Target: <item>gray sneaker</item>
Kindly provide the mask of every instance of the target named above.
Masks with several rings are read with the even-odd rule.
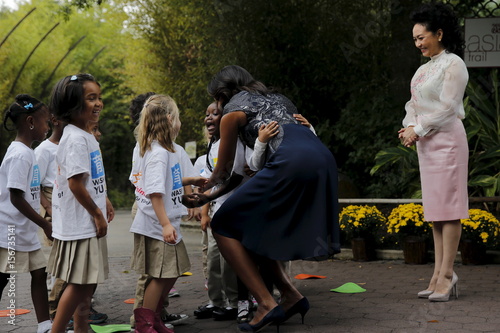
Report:
[[[161,319],[164,323],[170,324],[173,325],[177,325],[183,322],[189,318],[189,316],[185,314],[172,314],[166,313],[168,314],[162,314]]]

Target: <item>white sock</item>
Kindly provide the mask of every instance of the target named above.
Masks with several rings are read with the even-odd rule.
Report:
[[[49,320],[48,320],[38,323],[37,333],[45,333],[50,330],[52,326],[52,322]]]

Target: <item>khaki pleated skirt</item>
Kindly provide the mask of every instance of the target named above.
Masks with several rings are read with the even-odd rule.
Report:
[[[131,263],[131,267],[139,274],[146,274],[154,278],[176,278],[180,276],[184,273],[190,270],[190,263],[185,245],[182,239],[177,245],[170,245],[162,241],[151,238],[140,234],[134,233],[134,249]]]
[[[25,273],[37,270],[46,267],[47,263],[47,260],[41,249],[33,251],[27,252],[17,251],[9,253],[8,249],[4,248],[0,248],[0,272],[5,273]]]
[[[61,279],[69,283],[78,284],[96,284],[104,282],[107,278],[109,272],[108,261],[107,244],[106,237],[101,238],[93,237],[93,238],[71,241],[62,241],[55,238],[47,267],[47,271],[53,276]]]

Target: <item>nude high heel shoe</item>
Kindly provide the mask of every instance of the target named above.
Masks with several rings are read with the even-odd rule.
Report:
[[[458,287],[457,283],[458,281],[458,277],[454,271],[453,275],[450,288],[447,293],[443,294],[437,293],[433,293],[429,296],[428,297],[430,302],[445,302],[449,301],[450,294],[451,295],[455,295],[455,299],[458,299]]]
[[[434,291],[426,290],[422,290],[424,291],[421,291],[417,293],[419,299],[420,298],[428,298],[430,295],[434,293]]]

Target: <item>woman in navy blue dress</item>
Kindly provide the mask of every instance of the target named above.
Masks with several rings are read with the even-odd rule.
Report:
[[[272,138],[267,147],[265,165],[258,173],[227,199],[212,219],[211,226],[221,252],[256,299],[259,305],[252,322],[239,325],[240,331],[254,332],[271,323],[279,324],[297,313],[302,314],[302,321],[309,308],[308,300],[293,286],[280,261],[316,258],[325,258],[339,251],[339,243],[337,181],[337,170],[334,157],[309,128],[299,124],[292,115],[298,113],[292,102],[284,96],[273,92],[262,83],[256,80],[244,69],[238,66],[226,66],[208,84],[208,92],[224,109],[220,127],[220,144],[217,164],[206,187],[226,186],[230,181],[238,136],[252,149],[261,125],[275,120],[279,125],[279,134]],[[259,273],[259,268],[272,272],[274,283],[280,291],[283,301],[279,306],[264,284]],[[200,204],[213,199],[216,194],[199,197]]]

